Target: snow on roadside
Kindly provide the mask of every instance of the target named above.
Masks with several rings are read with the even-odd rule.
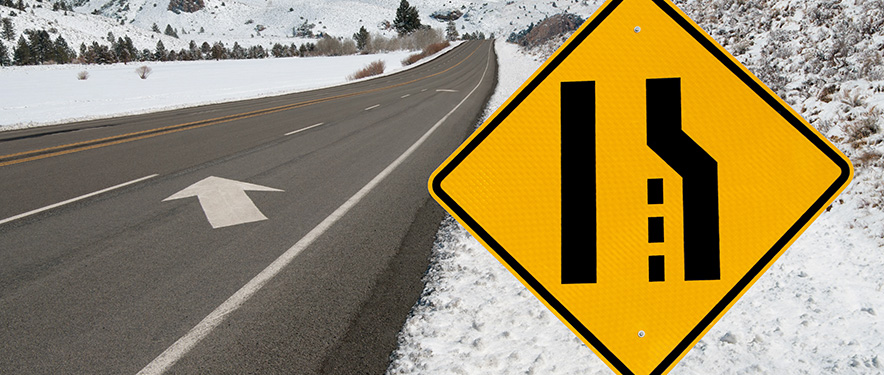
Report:
[[[878,106],[884,103],[883,82],[857,79],[845,74],[834,77],[839,83],[831,94],[812,92],[800,85],[809,77],[793,73],[779,89],[787,92],[788,102],[841,148],[858,165],[854,181],[836,201],[699,342],[674,369],[672,374],[749,373],[796,374],[838,373],[849,374],[884,373],[884,320],[879,316],[884,308],[884,211],[884,155],[884,135],[878,133],[880,119]],[[507,374],[610,374],[610,370],[463,228],[449,216],[438,233],[423,294],[400,333],[399,347],[393,354],[388,374],[465,374],[484,373]],[[498,108],[544,60],[527,56],[512,45],[496,42],[499,61],[499,86],[487,108]],[[749,53],[737,56],[753,70],[774,78],[777,70],[764,71],[769,65],[766,55]],[[862,119],[869,119],[872,135],[859,140],[849,140]],[[792,73],[809,62],[798,57],[778,69]],[[780,34],[757,34],[756,45],[762,46]],[[822,33],[818,28],[806,34]]]
[[[376,60],[384,60],[389,74],[419,65],[454,48],[455,44],[446,49],[409,67],[403,67],[401,61],[415,51],[399,51],[382,54],[329,57],[275,58],[247,60],[160,62],[101,65],[57,65],[6,67],[0,70],[0,81],[4,84],[0,101],[0,131],[77,121],[144,113],[155,111],[284,94],[347,83],[346,77]],[[145,64],[153,70],[147,79],[140,79],[134,69]],[[78,80],[77,74],[82,71],[89,72],[88,80]]]

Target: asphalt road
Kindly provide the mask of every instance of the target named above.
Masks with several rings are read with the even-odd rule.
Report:
[[[0,373],[7,374],[244,373],[384,373],[400,327],[419,296],[434,235],[444,213],[427,194],[427,180],[430,174],[470,133],[496,83],[496,61],[491,42],[468,42],[432,61],[399,74],[323,90],[150,114],[0,133]],[[223,190],[218,183],[222,178],[262,186],[261,191]],[[201,181],[204,186],[199,198],[180,192]]]

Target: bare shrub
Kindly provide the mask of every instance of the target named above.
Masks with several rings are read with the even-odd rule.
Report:
[[[363,53],[377,53],[401,50],[422,50],[427,46],[435,43],[439,43],[445,41],[444,34],[441,30],[428,28],[417,30],[411,34],[399,37],[388,38],[378,34],[372,34]]]
[[[358,52],[357,47],[355,41],[348,39],[343,41],[341,51],[343,55],[352,55],[357,53]]]
[[[838,98],[839,101],[852,107],[862,107],[865,103],[861,90],[857,89],[853,89],[848,91],[842,91]]]
[[[884,156],[881,152],[874,150],[863,151],[859,156],[854,157],[852,160],[860,165],[871,165],[876,164],[877,161],[881,160],[882,156]]]
[[[387,52],[391,51],[400,50],[401,42],[401,38],[387,38],[382,35],[378,34],[372,36],[369,43],[370,47],[369,53],[374,53]]]
[[[426,56],[432,55],[443,50],[451,45],[448,41],[442,41],[444,42],[439,42],[431,44],[427,46],[423,49],[423,52],[428,55]]]
[[[323,38],[316,42],[314,53],[318,55],[329,56],[338,56],[343,55],[343,45],[341,41],[337,38],[326,35]]]
[[[407,57],[401,61],[402,65],[406,66],[414,63],[425,57],[423,53],[421,52],[419,53],[412,54]]]
[[[832,101],[832,95],[836,93],[841,88],[835,84],[829,84],[822,89],[818,95],[818,99],[822,101],[827,103]]]
[[[447,40],[442,42],[432,43],[424,48],[421,52],[409,56],[405,59],[401,61],[403,65],[410,65],[426,57],[434,54],[444,49],[451,45]]]
[[[856,142],[879,132],[880,128],[878,124],[878,119],[881,114],[879,110],[873,110],[845,126],[845,132],[850,142]]]
[[[148,76],[152,73],[152,69],[149,67],[145,65],[138,67],[135,71],[141,79],[147,79]]]
[[[86,71],[81,71],[77,73],[77,79],[80,80],[87,80],[89,77],[89,73]]]
[[[569,33],[578,28],[585,20],[581,17],[573,14],[563,13],[548,17],[540,22],[536,25],[532,24],[527,28],[521,31],[512,33],[508,38],[507,42],[515,43],[524,47],[533,48],[542,44],[558,35]]]
[[[818,120],[814,125],[819,132],[824,135],[826,135],[830,129],[831,129],[834,124],[834,122],[830,120]]]
[[[381,60],[376,61],[372,62],[365,67],[347,77],[348,80],[354,80],[368,77],[378,75],[383,73],[385,69],[385,62]]]
[[[413,50],[421,50],[432,44],[441,42],[445,40],[444,35],[440,30],[429,28],[424,29],[420,29],[405,37],[405,44],[403,48]]]

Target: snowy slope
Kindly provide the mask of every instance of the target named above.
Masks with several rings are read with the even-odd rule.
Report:
[[[0,7],[0,15],[7,16],[11,10],[20,15],[13,17],[18,34],[27,29],[55,29],[76,49],[81,42],[103,41],[110,30],[117,36],[129,35],[139,49],[153,49],[160,38],[168,49],[182,49],[191,39],[199,43],[221,41],[229,46],[236,42],[244,46],[261,45],[268,47],[274,43],[303,43],[306,39],[293,37],[293,29],[305,23],[314,24],[313,32],[349,38],[363,26],[370,32],[390,37],[395,35],[395,31],[382,27],[384,23],[393,21],[400,0],[205,0],[205,8],[193,13],[168,11],[169,0],[88,0],[76,1],[75,12],[52,12],[48,1],[25,0],[31,7],[23,14],[10,8]],[[508,1],[492,0],[477,2],[462,0],[414,0],[409,3],[417,8],[423,23],[439,30],[445,30],[446,22],[430,18],[434,11],[457,9],[464,15],[454,22],[460,34],[482,32],[487,35],[506,36],[551,15],[567,11],[587,17],[594,8],[584,0],[548,1]],[[154,23],[164,32],[166,25],[172,26],[178,33],[180,40],[149,31]]]
[[[884,107],[884,81],[881,60],[884,47],[884,1],[690,0],[676,2],[680,7],[853,160],[856,170],[854,180],[830,209],[822,215],[675,367],[673,374],[884,374],[884,320],[880,316],[884,303],[884,136],[880,132]],[[475,240],[458,224],[449,218],[438,233],[424,294],[400,334],[400,345],[387,372],[391,374],[606,374],[612,372]],[[485,114],[490,114],[543,62],[543,52],[527,52],[499,42],[495,45],[500,57],[500,82]]]
[[[170,0],[89,0],[76,10],[87,13],[96,10],[109,17],[147,29],[154,23],[162,27],[168,23],[176,28],[193,32],[203,27],[209,35],[239,38],[257,36],[255,28],[259,24],[267,27],[260,34],[266,37],[283,37],[292,35],[292,28],[308,21],[316,25],[314,31],[348,38],[362,26],[371,32],[380,33],[390,36],[395,32],[379,27],[384,21],[393,21],[400,0],[205,0],[206,8],[198,12],[177,14],[166,10]],[[508,1],[492,0],[475,2],[463,0],[415,0],[408,2],[417,8],[424,24],[443,30],[447,23],[429,17],[434,11],[456,9],[464,14],[455,22],[460,33],[482,31],[486,34],[506,35],[549,16],[567,10],[573,13],[588,13],[592,9],[583,1],[574,0],[558,1]]]
[[[2,40],[10,50],[10,54],[15,41],[28,29],[38,30],[43,29],[48,31],[53,39],[62,36],[71,48],[78,52],[81,42],[89,45],[94,41],[104,45],[111,45],[107,40],[108,32],[112,32],[118,38],[128,35],[133,41],[134,45],[140,49],[154,49],[158,41],[162,40],[167,49],[179,49],[187,47],[189,39],[176,39],[172,37],[151,32],[149,28],[145,29],[122,24],[106,17],[69,11],[54,11],[40,3],[41,8],[31,7],[22,12],[16,9],[0,6],[0,17],[8,18],[12,20],[16,34],[13,41]]]

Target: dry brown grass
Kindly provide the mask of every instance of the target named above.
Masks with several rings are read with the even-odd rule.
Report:
[[[410,65],[426,57],[434,54],[444,49],[451,44],[447,41],[440,42],[431,44],[424,48],[421,52],[410,55],[406,59],[402,60],[402,65]]]
[[[348,80],[354,80],[368,77],[378,75],[383,73],[385,69],[385,62],[381,60],[376,61],[372,62],[365,67],[347,77]]]

